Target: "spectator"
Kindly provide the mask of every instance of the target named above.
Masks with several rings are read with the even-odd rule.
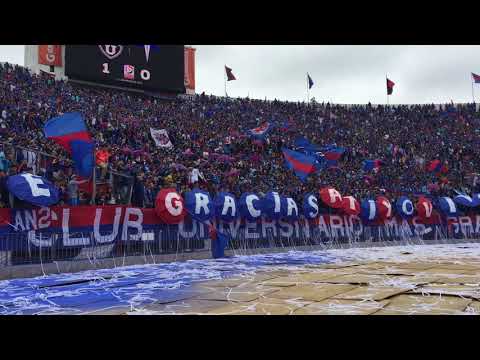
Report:
[[[114,90],[87,87],[62,81],[55,81],[42,74],[36,76],[23,67],[3,63],[0,67],[0,142],[5,145],[0,153],[0,170],[10,175],[29,168],[34,172],[44,168],[46,176],[67,194],[65,201],[73,201],[69,194],[70,178],[65,175],[71,171],[72,163],[70,155],[42,135],[43,124],[52,117],[71,111],[82,111],[93,138],[101,145],[96,154],[96,163],[101,168],[100,177],[105,179],[109,169],[126,176],[115,175],[110,188],[95,197],[101,203],[127,203],[132,185],[132,202],[137,206],[153,206],[156,191],[162,187],[174,187],[182,192],[194,186],[210,191],[214,197],[216,191],[229,191],[238,196],[247,191],[262,193],[274,189],[301,202],[303,193],[318,191],[319,187],[328,185],[357,198],[373,197],[384,192],[388,198],[425,193],[453,195],[455,190],[478,191],[480,181],[469,175],[480,169],[480,158],[476,155],[480,139],[480,120],[476,104],[453,106],[418,105],[378,106],[372,104],[347,106],[321,103],[309,104],[304,103],[225,98],[201,95],[183,99],[166,100]],[[304,136],[319,146],[335,143],[347,149],[337,168],[311,175],[304,184],[285,166],[281,148],[285,146],[293,149],[295,137]],[[267,121],[277,124],[269,133],[265,142],[253,142],[246,131]],[[158,148],[150,135],[150,128],[167,130],[174,148]],[[439,158],[448,168],[448,172],[440,177],[425,170],[428,163]],[[378,172],[363,173],[362,161],[366,159],[380,159],[385,163]],[[76,201],[85,202],[89,195],[83,190]],[[54,161],[38,155],[40,151],[56,157]],[[140,174],[129,180],[132,174]]]
[[[101,169],[100,177],[103,181],[104,180],[106,176],[108,166],[110,154],[106,147],[102,145],[101,149],[96,152],[96,165],[98,165]]]

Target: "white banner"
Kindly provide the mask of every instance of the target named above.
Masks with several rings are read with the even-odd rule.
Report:
[[[168,148],[174,147],[170,140],[167,131],[164,129],[157,130],[152,128],[150,128],[151,135],[156,144],[157,147]]]

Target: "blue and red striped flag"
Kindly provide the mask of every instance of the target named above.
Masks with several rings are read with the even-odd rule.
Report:
[[[366,171],[370,171],[374,169],[379,169],[382,163],[381,160],[377,159],[373,160],[365,160],[363,163],[363,170]]]
[[[345,149],[341,147],[330,147],[328,150],[323,153],[326,159],[329,160],[334,161],[338,161],[342,156],[345,151]]]
[[[69,113],[50,119],[44,126],[44,132],[46,137],[51,139],[66,149],[71,155],[74,162],[75,168],[78,174],[83,177],[88,178],[92,175],[94,164],[94,144],[81,114],[77,112]]]
[[[303,181],[311,174],[317,171],[316,164],[317,158],[303,154],[286,148],[281,148],[288,168],[294,171],[297,176]]]

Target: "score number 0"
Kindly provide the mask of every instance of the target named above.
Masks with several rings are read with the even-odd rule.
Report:
[[[150,80],[150,71],[145,69],[142,69],[140,72],[140,77],[143,78],[141,79],[146,81]],[[108,74],[110,74],[109,68],[109,64],[107,63],[103,63],[103,73]]]

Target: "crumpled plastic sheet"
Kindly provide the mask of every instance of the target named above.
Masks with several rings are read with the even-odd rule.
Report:
[[[93,270],[70,274],[60,274],[31,278],[0,281],[0,314],[78,314],[117,307],[127,307],[134,311],[141,310],[143,306],[155,302],[165,303],[191,298],[195,291],[193,284],[204,281],[225,279],[232,276],[251,273],[261,270],[306,270],[305,265],[381,261],[408,262],[418,260],[446,260],[461,264],[463,259],[471,259],[477,262],[480,257],[480,244],[475,243],[467,244],[449,244],[398,246],[341,249],[331,249],[327,251],[293,251],[273,254],[247,255],[215,260],[194,260],[153,265],[140,265],[99,270]],[[388,285],[407,286],[401,279],[390,278]]]
[[[284,253],[241,256],[215,260],[193,260],[182,262],[165,263],[153,265],[138,265],[111,269],[93,270],[70,274],[58,274],[31,278],[0,281],[0,314],[78,314],[122,306],[134,309],[146,304],[156,302],[168,302],[185,299],[192,296],[192,285],[196,282],[226,278],[235,275],[266,269],[284,267],[293,268],[307,264],[321,264],[334,262],[334,257],[324,252],[298,252],[293,251]]]

